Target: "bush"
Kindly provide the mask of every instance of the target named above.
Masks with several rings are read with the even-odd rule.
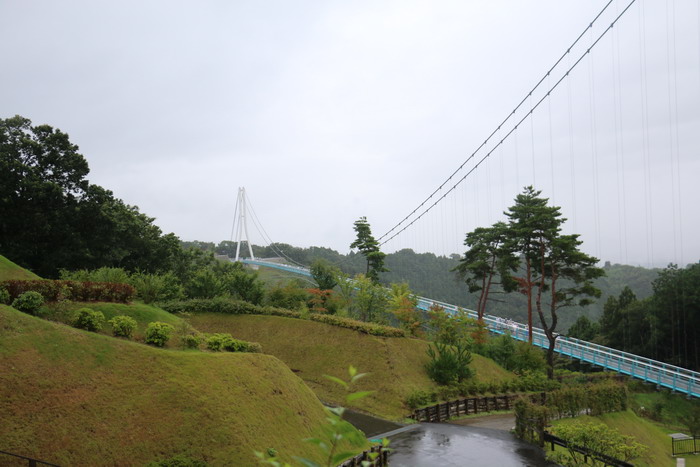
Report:
[[[113,335],[117,337],[121,337],[130,338],[137,326],[136,320],[128,316],[120,315],[121,316],[116,316],[109,321],[109,323],[113,329]]]
[[[28,291],[21,294],[16,298],[12,302],[12,307],[20,311],[31,314],[35,314],[44,302],[44,300],[41,294],[37,292],[32,291]]]
[[[471,377],[473,373],[468,366],[472,359],[471,353],[465,345],[461,344],[454,346],[449,346],[445,344],[437,343],[428,347],[427,353],[431,360],[426,365],[426,369],[430,378],[437,383],[441,385],[448,385],[460,382]]]
[[[0,287],[0,304],[7,305],[9,305],[11,301],[10,295],[8,291],[4,287]]]
[[[191,349],[198,349],[203,339],[200,335],[192,334],[186,334],[181,337],[181,341],[184,348]]]
[[[406,404],[409,408],[414,409],[427,405],[433,401],[435,394],[428,393],[427,391],[417,390],[413,390],[406,399]]]
[[[173,326],[162,322],[153,322],[148,324],[146,331],[145,340],[146,343],[157,347],[163,347],[169,339],[173,331]]]
[[[0,282],[0,287],[8,290],[11,299],[15,299],[24,292],[32,291],[40,293],[47,302],[53,302],[65,299],[84,302],[89,301],[100,301],[126,303],[132,299],[136,290],[130,285],[123,283],[91,282],[85,282],[65,280],[7,280]]]
[[[248,352],[257,353],[261,352],[261,348],[260,344],[240,340],[233,338],[230,334],[222,333],[210,334],[206,339],[206,344],[208,349],[214,351],[243,352]]]
[[[89,308],[81,308],[76,311],[73,318],[73,326],[77,328],[93,332],[101,330],[105,322],[105,318],[102,312],[93,310]]]

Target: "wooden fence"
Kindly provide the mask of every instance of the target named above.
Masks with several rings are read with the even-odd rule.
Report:
[[[501,410],[511,410],[515,401],[524,395],[510,394],[506,395],[486,396],[460,399],[438,404],[423,408],[417,409],[408,417],[420,422],[442,422],[461,415],[468,415]],[[535,402],[544,403],[546,399],[546,393],[542,393],[526,396]]]
[[[361,467],[363,461],[370,461],[372,467],[383,467],[388,466],[388,451],[382,445],[378,445],[352,458],[345,461],[337,467]],[[374,461],[371,460],[369,453],[378,453]]]

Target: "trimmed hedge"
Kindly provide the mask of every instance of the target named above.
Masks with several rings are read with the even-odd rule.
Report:
[[[260,306],[247,302],[218,297],[211,299],[194,299],[183,301],[170,301],[157,304],[162,308],[171,313],[202,313],[207,312],[211,313],[263,315],[279,316],[300,319],[305,319],[300,312],[268,306]],[[397,328],[326,314],[310,313],[307,319],[327,324],[350,329],[367,334],[385,337],[406,337],[406,331]]]
[[[205,341],[208,349],[214,351],[242,352],[259,353],[262,351],[261,345],[258,343],[239,340],[232,337],[231,334],[225,333],[216,333],[207,336]]]
[[[95,282],[86,282],[66,280],[7,280],[0,282],[0,288],[6,289],[13,300],[23,293],[31,291],[40,293],[46,301],[52,302],[64,299],[69,300],[83,302],[97,301],[127,303],[135,296],[135,290],[131,285],[119,283]]]

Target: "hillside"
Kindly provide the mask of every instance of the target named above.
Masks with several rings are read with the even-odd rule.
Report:
[[[139,465],[180,454],[207,461],[214,465],[257,465],[252,451],[274,448],[289,461],[291,455],[302,455],[320,460],[315,450],[301,439],[319,434],[325,422],[325,413],[314,393],[277,358],[267,355],[163,350],[132,342],[82,331],[27,315],[0,304],[0,446],[5,450],[63,465]]]
[[[642,458],[631,461],[636,466],[649,467],[676,466],[676,460],[671,454],[671,439],[668,435],[673,431],[664,429],[649,420],[640,417],[630,410],[623,412],[610,413],[595,417],[587,416],[581,416],[574,419],[564,419],[553,422],[555,425],[573,423],[574,420],[581,421],[593,421],[601,422],[617,430],[622,434],[634,437],[636,441],[648,447],[647,453]],[[687,466],[700,466],[700,460],[695,456],[689,455],[685,457]]]
[[[436,387],[426,374],[424,366],[428,359],[426,352],[428,342],[416,339],[402,338],[387,338],[372,336],[355,331],[311,321],[274,316],[234,315],[204,313],[194,314],[187,318],[194,328],[206,332],[228,332],[237,338],[261,343],[263,351],[281,359],[317,393],[322,400],[330,402],[342,402],[342,392],[338,386],[322,375],[345,377],[349,365],[353,365],[361,372],[372,373],[358,383],[358,390],[375,390],[374,394],[358,401],[354,407],[388,419],[401,419],[410,411],[404,407],[404,400],[412,391],[432,389]],[[474,354],[473,364],[479,381],[500,381],[515,377],[490,360]]]
[[[41,279],[39,276],[23,268],[1,255],[0,256],[0,281],[7,280],[32,280]]]

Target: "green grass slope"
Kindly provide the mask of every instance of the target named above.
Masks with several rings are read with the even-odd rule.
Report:
[[[353,365],[361,372],[372,373],[358,382],[357,390],[375,390],[373,394],[366,398],[358,400],[353,407],[393,420],[401,419],[410,412],[404,405],[405,397],[415,390],[428,390],[436,387],[426,374],[424,367],[428,360],[426,353],[428,343],[422,340],[405,338],[387,338],[372,336],[355,331],[311,321],[273,316],[208,314],[192,314],[187,320],[197,329],[206,332],[227,332],[240,339],[258,342],[262,345],[263,351],[281,359],[317,393],[322,400],[342,404],[344,395],[340,387],[322,375],[345,377],[349,366]],[[515,377],[490,360],[473,354],[473,365],[479,381],[501,381]]]
[[[636,466],[658,467],[665,466],[676,466],[676,460],[671,454],[671,439],[668,435],[673,431],[665,429],[646,419],[638,416],[631,409],[623,412],[610,413],[595,417],[583,416],[572,419],[564,419],[554,422],[554,424],[564,424],[571,423],[575,420],[582,421],[597,421],[602,422],[623,434],[634,437],[636,441],[648,447],[648,450],[644,457],[631,461]],[[686,466],[700,466],[700,459],[696,456],[691,455],[678,457],[686,457]]]
[[[182,454],[207,461],[214,465],[257,465],[253,450],[275,449],[289,461],[292,455],[302,455],[320,461],[317,451],[301,439],[318,434],[325,423],[325,412],[314,393],[277,358],[267,355],[173,351],[152,348],[145,345],[78,330],[21,313],[0,304],[0,449],[64,465],[142,465],[147,462]]]
[[[36,280],[41,278],[35,274],[23,268],[1,255],[0,256],[0,281],[7,280]]]
[[[158,321],[169,324],[174,327],[175,332],[166,347],[175,347],[179,345],[178,338],[186,328],[187,324],[183,319],[157,307],[140,303],[123,304],[119,303],[95,302],[84,303],[80,302],[60,302],[45,304],[39,311],[40,317],[70,325],[75,311],[81,308],[89,308],[93,310],[102,312],[105,317],[105,325],[99,333],[112,336],[112,326],[107,322],[114,317],[121,315],[129,316],[136,320],[138,326],[134,332],[133,339],[140,342],[144,341],[146,328],[149,323]]]

